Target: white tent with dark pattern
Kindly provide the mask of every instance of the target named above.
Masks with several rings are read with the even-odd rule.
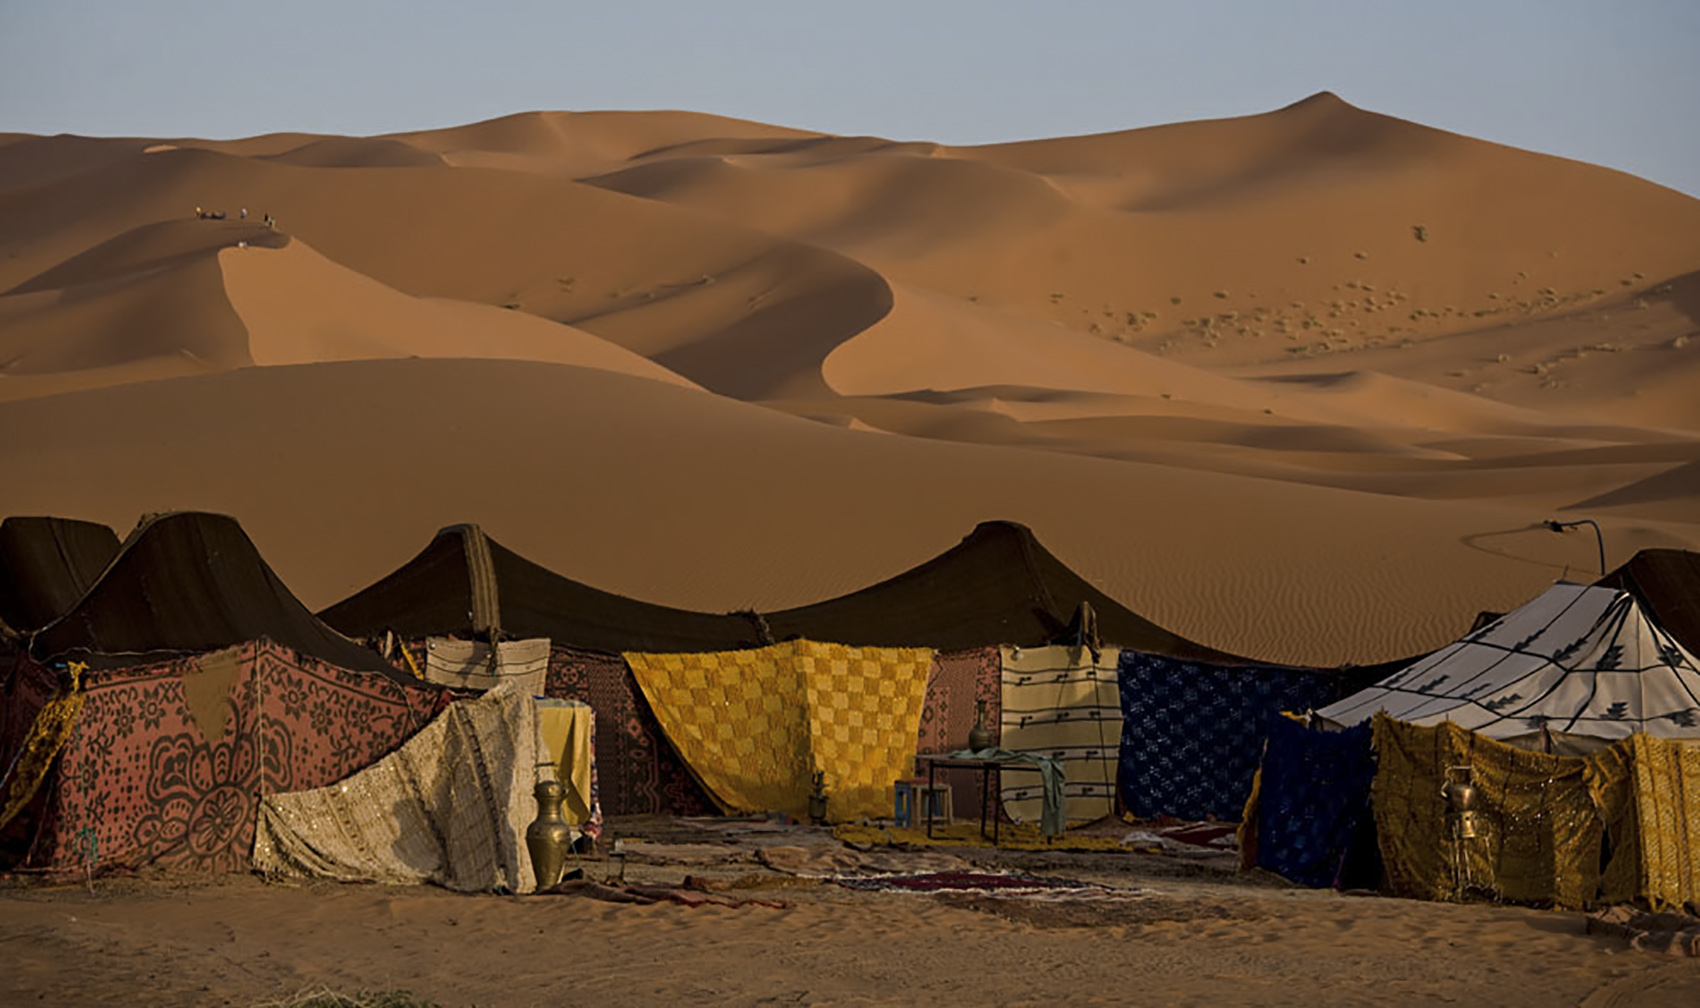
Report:
[[[1525,605],[1372,686],[1318,712],[1335,723],[1354,724],[1380,710],[1397,719],[1425,726],[1450,721],[1491,738],[1507,740],[1541,732],[1615,740],[1639,732],[1666,738],[1700,736],[1700,661],[1650,619],[1632,594],[1617,589],[1559,583]]]

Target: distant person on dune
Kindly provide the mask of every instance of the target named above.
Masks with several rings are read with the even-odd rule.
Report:
[[[239,219],[246,219],[248,215],[248,211],[246,207],[241,207],[239,214]]]

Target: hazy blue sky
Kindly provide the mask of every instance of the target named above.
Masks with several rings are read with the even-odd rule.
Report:
[[[1700,196],[1700,0],[1262,0],[1150,3],[1089,0],[874,0],[830,4],[799,0],[528,2],[521,0],[0,0],[0,130],[120,135],[229,137],[282,130],[365,134],[462,123],[522,110],[682,108],[839,133],[970,143],[1100,131],[1269,110],[1326,88],[1365,108],[1500,142],[1610,165]]]

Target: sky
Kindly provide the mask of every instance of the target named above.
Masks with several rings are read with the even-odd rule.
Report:
[[[456,125],[525,110],[688,109],[826,132],[966,144],[1087,133],[1267,111],[1326,89],[1363,108],[1494,141],[1611,166],[1700,197],[1700,0],[1423,0],[1170,0],[863,0],[853,3],[784,0],[533,2],[520,0],[0,0],[0,132],[228,138],[277,131],[367,134]]]

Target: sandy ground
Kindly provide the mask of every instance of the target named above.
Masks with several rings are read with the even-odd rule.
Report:
[[[0,946],[7,950],[0,997],[6,1004],[250,1005],[321,986],[340,991],[404,989],[441,1005],[864,1004],[1428,1005],[1687,1005],[1700,998],[1700,963],[1631,951],[1622,940],[1584,935],[1582,915],[1503,907],[1422,903],[1291,889],[1142,855],[1013,855],[987,859],[979,867],[1018,868],[1116,886],[1116,899],[1071,903],[849,891],[831,884],[797,885],[767,871],[768,886],[731,893],[785,903],[784,908],[613,904],[567,896],[462,896],[431,888],[342,885],[275,886],[247,877],[192,881],[126,880],[0,893]],[[686,874],[749,877],[759,866],[630,865],[628,880],[677,883]]]

